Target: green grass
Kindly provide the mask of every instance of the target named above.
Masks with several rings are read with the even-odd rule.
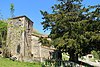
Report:
[[[37,63],[33,63],[25,62],[13,61],[7,58],[1,58],[0,56],[0,67],[41,67],[41,64]]]

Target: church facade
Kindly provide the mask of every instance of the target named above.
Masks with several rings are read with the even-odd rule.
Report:
[[[34,22],[31,21],[28,17],[24,16],[18,16],[20,17],[15,17],[10,19],[8,22],[7,38],[7,42],[6,43],[7,49],[9,53],[9,57],[15,57],[18,59],[16,60],[23,61],[30,61],[28,62],[36,60],[34,61],[39,61],[43,62],[42,61],[49,58],[50,56],[49,52],[53,51],[55,49],[49,48],[51,47],[42,46],[40,42],[38,41],[39,39],[39,37],[47,37],[47,36],[40,34],[36,34],[32,33],[34,32],[33,26]]]

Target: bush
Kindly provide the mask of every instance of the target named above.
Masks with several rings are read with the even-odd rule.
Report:
[[[100,60],[100,51],[96,51],[95,50],[91,51],[91,53],[94,57],[96,60]]]

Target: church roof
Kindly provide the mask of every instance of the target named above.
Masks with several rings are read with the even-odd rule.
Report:
[[[33,36],[40,37],[48,38],[48,35],[40,34],[34,33],[30,34]]]
[[[24,17],[26,18],[33,23],[35,23],[26,16],[24,15],[21,16],[19,16],[11,18],[9,19],[16,19]]]

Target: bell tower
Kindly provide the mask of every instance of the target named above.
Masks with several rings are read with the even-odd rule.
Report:
[[[30,58],[31,58],[31,35],[33,28],[33,23],[28,17],[24,16],[19,16],[17,17],[11,18],[8,23],[7,39],[7,44],[6,42],[7,48],[11,56],[15,56],[19,59],[17,60],[23,60],[24,61]]]

